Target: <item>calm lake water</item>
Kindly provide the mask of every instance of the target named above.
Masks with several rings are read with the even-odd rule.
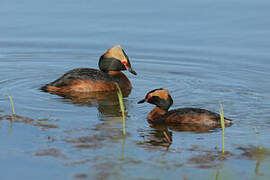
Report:
[[[48,1],[30,0],[22,2],[17,0],[10,1],[2,0],[0,8],[0,78],[0,159],[1,179],[148,179],[270,179],[270,90],[270,40],[270,1],[266,0],[253,1],[249,0],[205,1],[135,1],[129,2],[121,0],[104,1],[68,0]],[[79,67],[88,67],[97,68],[98,59],[109,47],[118,43],[124,48],[130,59],[137,76],[126,72],[133,85],[132,93],[124,99],[127,114],[126,125],[127,137],[122,139],[122,123],[119,111],[119,106],[117,100],[106,100],[102,101],[88,100],[82,102],[75,99],[66,99],[59,96],[42,92],[38,89],[43,85],[54,80],[67,71]],[[148,91],[161,87],[169,89],[174,100],[172,108],[187,107],[202,107],[219,113],[219,102],[223,104],[225,115],[235,121],[234,125],[226,129],[225,146],[227,152],[225,160],[221,160],[222,134],[220,129],[204,133],[168,129],[173,141],[168,147],[161,128],[150,126],[146,119],[148,112],[154,107],[149,104],[137,104],[138,100],[142,99]],[[12,96],[15,107],[16,116],[12,125],[10,119],[12,112],[8,94]]]

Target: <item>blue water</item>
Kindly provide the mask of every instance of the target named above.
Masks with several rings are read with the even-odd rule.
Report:
[[[72,179],[214,179],[220,167],[220,179],[269,179],[269,159],[270,95],[269,91],[270,65],[270,22],[270,2],[265,0],[255,1],[216,1],[212,0],[200,1],[137,1],[129,2],[120,0],[106,1],[76,1],[72,0],[44,1],[30,0],[26,2],[2,0],[0,8],[0,112],[0,159],[1,179]],[[122,139],[122,124],[117,101],[98,101],[80,102],[38,91],[41,86],[56,79],[68,70],[79,67],[89,67],[96,68],[99,57],[111,46],[119,43],[129,56],[133,69],[139,74],[135,76],[126,72],[133,85],[132,93],[124,99],[127,113],[126,127],[127,137]],[[148,91],[159,87],[168,88],[174,100],[172,108],[187,107],[199,107],[219,112],[219,102],[223,104],[225,115],[235,121],[234,125],[226,129],[226,150],[230,152],[225,162],[215,158],[221,149],[221,130],[216,130],[211,133],[182,132],[171,130],[173,142],[169,148],[164,146],[164,138],[161,131],[150,126],[146,120],[147,114],[154,107],[149,104],[137,104],[138,100],[142,99]],[[12,96],[17,116],[12,126],[7,116],[12,113],[10,103],[6,93]],[[200,154],[205,158],[196,161]]]

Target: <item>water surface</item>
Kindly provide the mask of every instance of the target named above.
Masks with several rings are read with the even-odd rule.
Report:
[[[220,179],[269,179],[269,156],[270,98],[269,87],[270,68],[269,57],[270,38],[269,12],[270,4],[267,0],[255,1],[226,1],[218,2],[210,0],[200,2],[194,1],[138,1],[128,2],[120,0],[106,1],[35,1],[31,0],[26,2],[16,1],[2,1],[0,9],[1,20],[0,25],[0,111],[0,138],[1,178],[7,179],[96,179],[214,179],[218,173]],[[83,102],[42,92],[38,89],[43,85],[54,80],[70,69],[81,67],[97,68],[98,57],[114,44],[119,44],[124,48],[130,59],[137,76],[126,72],[134,87],[130,95],[124,99],[127,116],[126,125],[127,137],[122,139],[122,123],[117,100],[87,100]],[[200,133],[165,129],[172,137],[172,143],[169,148],[163,133],[164,128],[150,126],[146,120],[147,114],[154,107],[149,104],[137,104],[138,100],[142,99],[148,91],[161,87],[169,89],[174,100],[172,108],[187,107],[199,107],[219,112],[219,101],[223,104],[225,115],[235,121],[234,125],[226,129],[226,160],[220,160],[221,142],[221,131],[217,129],[207,133]],[[11,95],[15,104],[16,115],[12,127],[10,121],[11,107],[6,93]]]

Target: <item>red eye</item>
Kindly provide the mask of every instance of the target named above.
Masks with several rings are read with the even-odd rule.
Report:
[[[122,65],[123,63],[126,67],[127,66],[127,62],[122,62]]]
[[[150,95],[148,95],[146,100],[148,100],[153,96]]]

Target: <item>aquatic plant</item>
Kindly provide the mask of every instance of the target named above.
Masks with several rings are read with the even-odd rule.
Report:
[[[221,122],[222,134],[222,153],[224,156],[225,148],[225,127],[224,114],[223,107],[221,103],[220,104],[220,118]]]
[[[117,93],[120,106],[120,109],[122,113],[123,127],[123,135],[125,136],[126,133],[125,128],[125,109],[123,101],[123,97],[122,92],[118,84],[116,83],[115,83],[118,90]]]
[[[12,108],[12,114],[14,118],[15,114],[14,104],[11,96],[7,93],[7,95],[9,98]]]
[[[171,136],[167,133],[169,131],[163,131],[163,134],[167,141],[170,147],[171,143],[172,145],[172,140]]]
[[[13,125],[13,121],[15,117],[15,110],[13,101],[11,96],[7,93],[8,98],[9,96],[10,103],[12,107],[12,111],[11,122],[10,127],[8,133],[9,135],[12,131]]]

